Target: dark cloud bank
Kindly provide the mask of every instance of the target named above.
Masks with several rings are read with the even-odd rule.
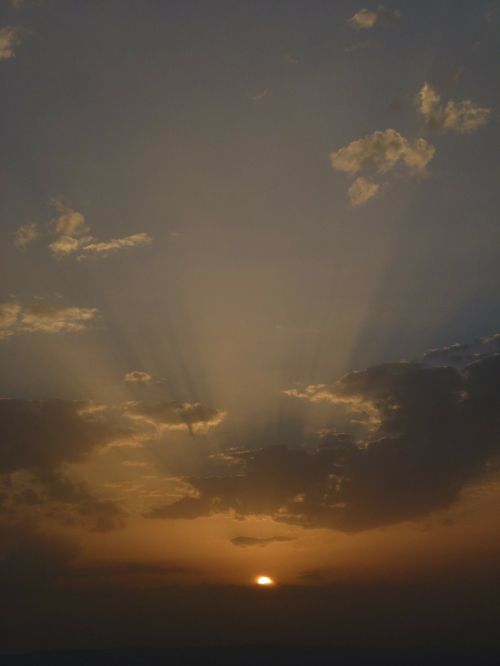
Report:
[[[209,428],[223,419],[223,412],[205,407],[198,403],[163,402],[159,403],[133,403],[112,408],[86,401],[75,401],[58,399],[40,400],[0,399],[0,518],[12,522],[20,519],[30,507],[36,510],[38,517],[47,516],[65,525],[84,525],[95,531],[105,532],[124,526],[126,514],[117,502],[94,495],[83,482],[70,478],[65,465],[83,462],[96,450],[116,440],[140,433],[145,436],[151,436],[158,430],[183,427],[192,434]],[[15,476],[22,472],[21,480]]]
[[[125,429],[106,417],[90,403],[55,399],[36,401],[1,399],[0,404],[0,483],[3,488],[0,510],[3,518],[11,522],[19,518],[25,508],[37,506],[39,518],[43,514],[67,525],[78,524],[86,525],[95,530],[105,532],[124,525],[125,514],[118,504],[110,500],[95,497],[84,483],[72,480],[63,469],[64,464],[82,462],[97,446],[102,446],[125,433]],[[13,482],[12,475],[22,471],[25,477],[22,484]]]
[[[237,472],[229,471],[226,476],[189,478],[197,494],[154,509],[148,516],[166,519],[194,518],[232,510],[238,515],[266,514],[278,521],[310,527],[326,527],[347,531],[356,531],[421,518],[454,502],[468,483],[478,480],[500,452],[500,359],[498,339],[494,337],[472,346],[460,346],[460,366],[455,367],[457,347],[431,352],[422,361],[388,363],[349,374],[332,386],[308,387],[295,395],[313,401],[325,401],[351,409],[358,422],[365,419],[366,433],[363,438],[334,433],[324,436],[314,451],[288,448],[286,442],[260,449],[230,454],[241,463]]]

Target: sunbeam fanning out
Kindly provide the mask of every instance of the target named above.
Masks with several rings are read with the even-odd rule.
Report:
[[[500,663],[500,235],[498,46],[500,34],[500,0],[379,0],[358,4],[353,0],[155,0],[0,0],[1,184],[0,268],[0,662],[20,666],[94,664],[312,664],[463,664]]]

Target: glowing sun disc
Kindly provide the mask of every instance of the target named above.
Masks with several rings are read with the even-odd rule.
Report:
[[[274,582],[273,579],[267,576],[258,576],[256,579],[256,583],[259,585],[264,586],[268,586],[273,585]]]

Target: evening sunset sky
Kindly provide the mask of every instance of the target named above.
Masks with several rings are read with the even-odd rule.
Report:
[[[0,548],[4,653],[44,650],[226,645],[400,646],[498,646],[500,574],[500,287],[499,86],[500,3],[493,0],[404,0],[384,3],[338,0],[1,0],[0,13],[0,238]]]

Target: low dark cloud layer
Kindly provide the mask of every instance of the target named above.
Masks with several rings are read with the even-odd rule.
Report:
[[[152,518],[189,518],[231,511],[238,515],[269,515],[278,521],[310,527],[327,527],[347,531],[354,531],[421,518],[456,501],[467,484],[480,479],[488,463],[500,453],[500,355],[491,350],[492,338],[479,342],[482,351],[461,368],[429,363],[429,355],[425,363],[404,361],[380,365],[347,375],[335,384],[304,387],[303,391],[293,390],[288,394],[312,402],[325,402],[351,410],[355,422],[364,421],[365,433],[360,440],[348,434],[324,434],[315,450],[293,449],[283,445],[231,454],[240,463],[224,476],[189,478],[195,493],[172,504],[157,507],[148,515]]]
[[[128,561],[130,562],[114,562],[102,564],[96,563],[84,567],[80,566],[75,568],[72,574],[78,578],[93,579],[101,579],[108,580],[116,577],[125,578],[134,578],[146,576],[151,577],[165,577],[175,575],[191,574],[195,571],[188,566],[177,564],[155,564],[144,562]]]
[[[498,577],[485,576],[480,580],[460,580],[451,585],[446,583],[390,585],[279,585],[265,591],[254,586],[194,585],[190,586],[172,585],[130,586],[115,584],[67,586],[61,584],[0,597],[3,620],[3,651],[54,649],[108,648],[102,663],[138,664],[151,663],[188,664],[189,646],[244,646],[244,660],[220,659],[220,652],[199,652],[195,664],[311,663],[311,646],[322,645],[328,650],[327,658],[318,663],[402,664],[497,663],[497,659],[483,661],[485,647],[493,648],[498,657],[499,637]],[[284,645],[295,651],[301,646],[309,646],[297,662],[277,653],[274,660],[263,661],[255,655],[252,645]],[[423,648],[439,648],[438,655],[448,646],[473,651],[473,657],[462,661],[442,659],[428,661]],[[74,655],[72,662],[61,652],[45,662],[34,658],[31,664],[101,663],[93,652]],[[157,655],[149,661],[133,650],[138,647],[182,646],[177,655]],[[341,646],[367,650],[363,658],[355,661],[344,659]],[[123,652],[115,661],[109,646],[122,646]],[[391,660],[399,646],[407,648],[402,658]]]
[[[64,576],[74,562],[79,550],[75,542],[68,538],[47,534],[30,524],[0,525],[0,581],[3,591],[10,591],[21,594],[53,586],[56,580]]]
[[[247,547],[258,546],[263,547],[268,545],[272,543],[276,543],[293,541],[294,539],[290,537],[284,536],[274,536],[265,538],[261,538],[245,536],[238,536],[231,539],[231,543],[235,546],[240,547]]]

